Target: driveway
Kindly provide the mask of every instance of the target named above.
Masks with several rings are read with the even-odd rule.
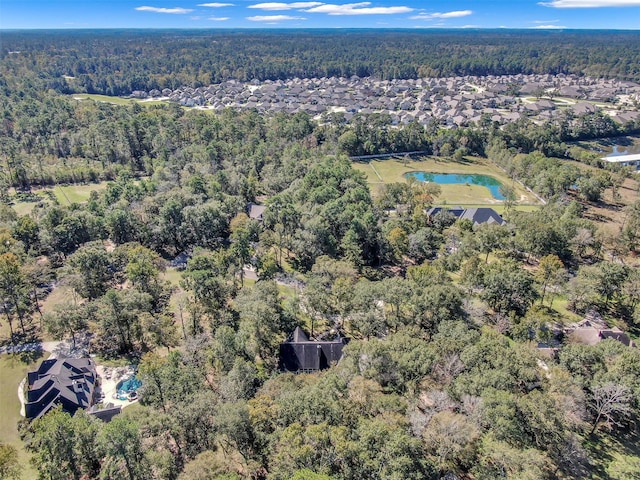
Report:
[[[47,342],[35,342],[16,345],[12,345],[0,347],[0,354],[12,354],[30,352],[45,351],[53,354],[66,353],[67,355],[73,351],[69,342],[63,341],[49,341]]]

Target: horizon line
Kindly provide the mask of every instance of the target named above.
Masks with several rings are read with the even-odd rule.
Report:
[[[132,31],[164,31],[168,30],[183,31],[197,30],[202,31],[218,31],[247,30],[256,31],[263,30],[270,31],[281,30],[294,31],[325,30],[348,31],[462,31],[475,31],[479,30],[537,32],[597,31],[604,32],[640,32],[640,28],[592,28],[588,27],[574,28],[563,28],[553,27],[549,28],[531,27],[452,27],[432,27],[428,26],[400,27],[333,27],[329,26],[315,27],[281,27],[277,26],[271,27],[263,26],[227,27],[221,26],[163,27],[70,27],[46,27],[38,28],[26,27],[8,28],[0,27],[0,32],[50,31],[93,31],[97,30],[106,31],[110,30],[117,31],[127,30]]]

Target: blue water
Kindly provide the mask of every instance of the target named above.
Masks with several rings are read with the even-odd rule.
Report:
[[[500,192],[499,190],[502,184],[494,178],[486,175],[476,174],[469,175],[467,174],[443,174],[420,172],[412,172],[405,175],[406,176],[411,176],[422,182],[433,182],[439,184],[455,185],[456,184],[469,184],[481,186],[488,188],[494,198],[498,200],[504,200],[505,198]]]
[[[118,394],[118,398],[122,400],[127,400],[129,392],[135,392],[142,386],[142,382],[136,377],[134,376],[124,381],[117,389]]]

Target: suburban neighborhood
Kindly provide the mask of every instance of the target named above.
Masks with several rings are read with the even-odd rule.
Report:
[[[183,87],[173,90],[133,91],[130,97],[140,99],[168,100],[184,106],[216,110],[228,108],[241,109],[255,109],[260,112],[284,112],[290,114],[303,111],[321,120],[331,113],[342,113],[347,122],[356,114],[384,113],[389,115],[393,124],[405,124],[416,121],[424,126],[436,122],[441,126],[457,127],[480,123],[485,119],[502,124],[516,121],[524,116],[543,121],[557,117],[562,114],[578,115],[602,111],[622,125],[639,117],[640,85],[634,82],[611,79],[599,79],[569,75],[520,75],[477,77],[473,76],[437,78],[381,80],[373,78],[321,78],[242,82],[234,80],[199,88]]]

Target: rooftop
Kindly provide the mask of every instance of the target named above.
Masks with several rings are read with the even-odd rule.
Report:
[[[92,359],[86,358],[72,359],[68,358],[44,360],[36,371],[29,372],[28,377],[29,389],[27,393],[26,412],[26,417],[30,419],[39,418],[57,405],[61,405],[64,410],[72,414],[79,408],[86,409],[93,405],[95,388],[97,377],[96,366]]]

